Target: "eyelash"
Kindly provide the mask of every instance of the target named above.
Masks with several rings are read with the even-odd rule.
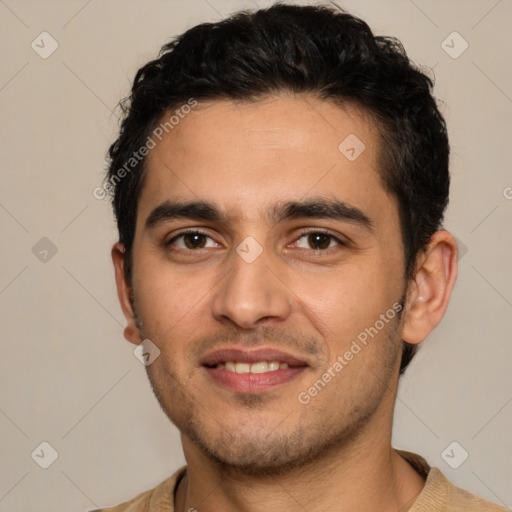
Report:
[[[188,234],[199,234],[213,239],[210,234],[198,228],[190,228],[190,229],[182,231],[167,242],[165,244],[166,247],[170,246],[170,245],[178,239]],[[186,251],[195,252],[198,250],[188,249],[183,249],[179,248],[176,250],[181,251]]]
[[[302,231],[296,241],[300,240],[303,237],[312,234],[322,234],[328,236],[332,240],[336,241],[338,247],[348,247],[348,244],[335,235],[329,231],[321,228],[317,228],[311,229],[312,228]],[[315,254],[326,253],[332,249],[335,249],[335,247],[330,247],[326,249],[309,249],[309,251],[314,251]]]
[[[329,236],[332,239],[337,242],[338,246],[347,247],[348,244],[332,233],[327,230],[320,228],[310,229],[301,231],[300,234],[295,241],[296,242],[305,236],[312,234],[321,234]],[[174,242],[180,238],[189,234],[199,234],[209,238],[213,239],[210,234],[198,228],[190,228],[190,229],[182,231],[164,244],[167,248]],[[316,254],[329,251],[335,247],[331,247],[326,249],[308,249],[312,251]],[[201,249],[186,249],[178,248],[177,251],[190,252],[197,252]]]

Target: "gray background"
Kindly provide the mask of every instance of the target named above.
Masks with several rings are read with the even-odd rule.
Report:
[[[115,138],[118,116],[115,106],[128,92],[133,75],[169,38],[202,21],[215,20],[239,8],[269,5],[266,1],[181,0],[121,1],[46,1],[0,0],[1,46],[0,89],[2,162],[0,180],[0,224],[2,236],[2,263],[0,267],[0,313],[2,329],[2,356],[0,360],[0,511],[18,512],[83,510],[118,503],[159,483],[184,462],[177,432],[158,407],[147,382],[145,370],[122,335],[124,320],[117,302],[109,250],[117,235],[108,202],[93,198],[93,189],[101,184],[107,147]],[[394,446],[421,453],[455,483],[496,502],[512,507],[511,473],[512,391],[511,381],[512,245],[510,231],[512,208],[511,136],[512,94],[511,51],[512,2],[508,0],[424,0],[346,1],[338,3],[366,20],[376,33],[399,36],[413,60],[434,68],[437,96],[444,100],[452,147],[452,196],[445,226],[457,236],[463,249],[458,280],[446,318],[425,343],[401,383],[395,417]],[[459,443],[450,453],[452,466],[466,450],[470,457],[455,470],[441,454],[452,441]],[[44,60],[39,54],[52,48],[45,30],[59,43],[56,51]],[[48,442],[59,456],[47,470],[39,466],[51,461],[51,450],[40,442]],[[459,57],[453,58],[464,46],[453,32],[457,31],[470,46]]]

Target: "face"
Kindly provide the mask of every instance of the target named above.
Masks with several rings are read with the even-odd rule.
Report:
[[[308,461],[359,436],[376,434],[390,423],[392,404],[390,389],[396,389],[402,335],[398,311],[405,291],[403,251],[396,200],[385,191],[378,175],[378,135],[371,119],[359,110],[308,97],[276,96],[254,103],[221,101],[200,104],[148,154],[146,179],[139,201],[133,251],[133,289],[139,329],[130,341],[151,340],[162,352],[147,369],[155,393],[164,411],[182,432],[185,442],[217,462],[252,474],[278,472]]]

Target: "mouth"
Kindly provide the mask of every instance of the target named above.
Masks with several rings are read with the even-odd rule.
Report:
[[[307,362],[284,352],[270,349],[259,349],[250,351],[239,349],[226,349],[216,351],[209,354],[201,361],[201,365],[214,382],[224,388],[232,391],[246,393],[260,393],[293,380],[308,368]]]
[[[268,362],[266,361],[260,361],[252,363],[228,361],[224,363],[219,363],[214,367],[217,369],[224,369],[230,372],[240,374],[245,374],[249,373],[258,374],[266,373],[279,370],[280,369],[288,369],[289,365],[285,362],[273,361]]]

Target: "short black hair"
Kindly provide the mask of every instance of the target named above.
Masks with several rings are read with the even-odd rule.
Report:
[[[449,187],[449,147],[446,126],[432,93],[433,80],[410,61],[402,45],[396,38],[374,35],[365,22],[335,6],[300,6],[278,3],[266,9],[238,12],[220,22],[198,24],[162,47],[158,58],[144,65],[136,74],[130,96],[121,102],[123,114],[119,137],[109,148],[109,167],[104,187],[112,193],[112,203],[121,242],[125,249],[125,275],[130,285],[132,276],[132,247],[135,231],[138,199],[144,183],[145,158],[140,157],[140,151],[164,115],[191,101],[223,99],[254,101],[281,92],[312,94],[319,98],[364,109],[377,125],[380,137],[379,172],[383,185],[398,201],[405,260],[404,278],[413,277],[417,254],[425,249],[433,233],[440,228],[448,201]],[[418,346],[404,342],[400,372],[404,372]]]

